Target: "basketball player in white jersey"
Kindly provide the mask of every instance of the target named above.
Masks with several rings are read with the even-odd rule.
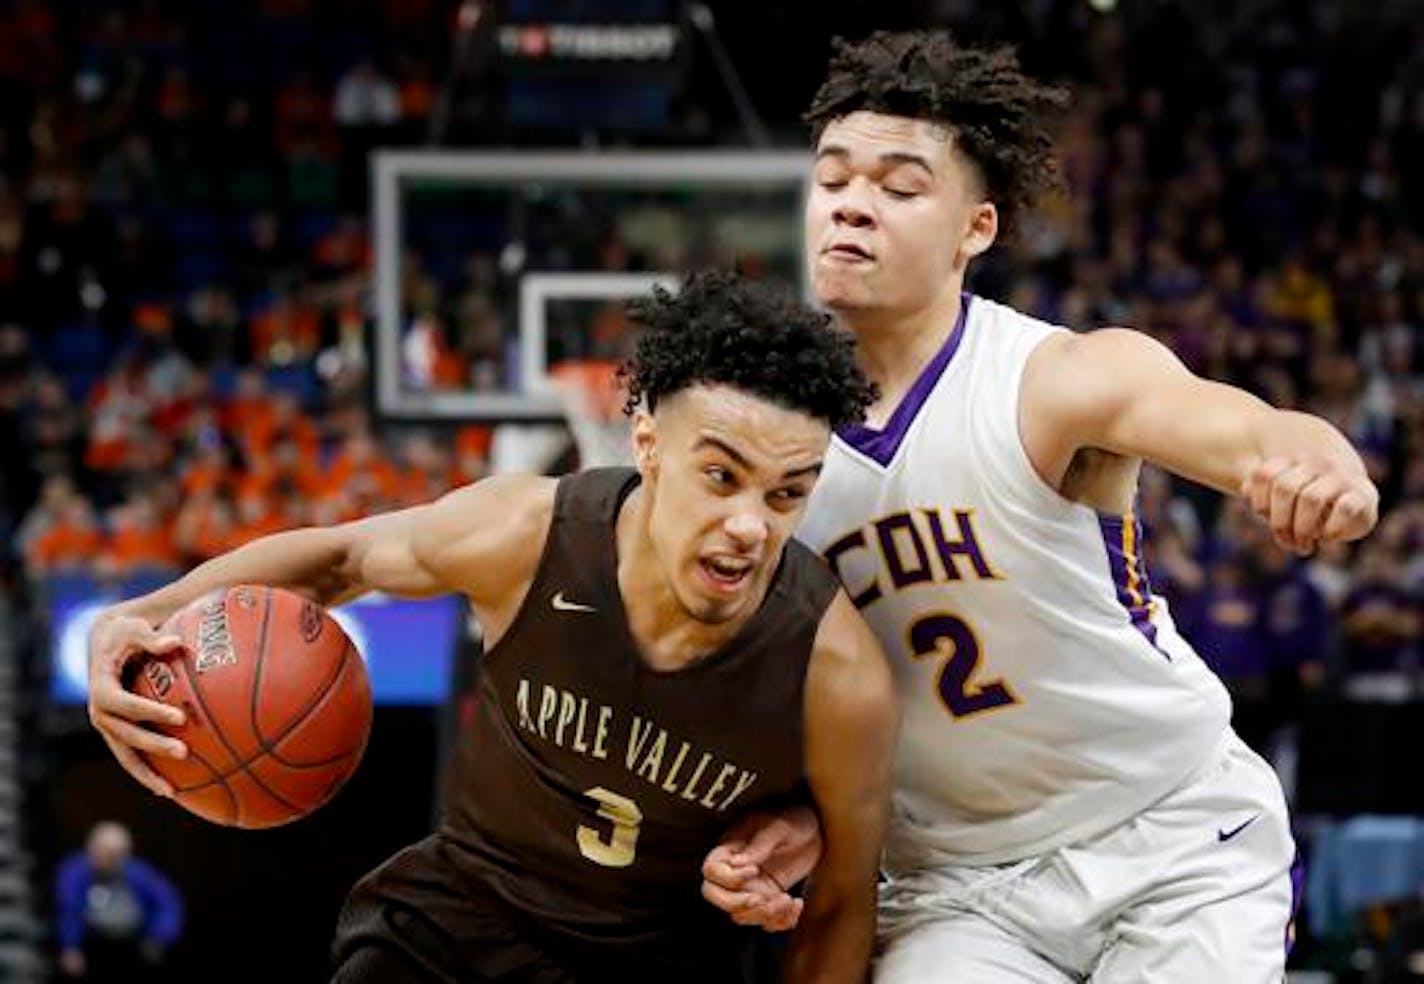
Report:
[[[838,433],[799,536],[829,559],[898,668],[905,704],[881,907],[880,982],[1141,982],[1263,984],[1282,980],[1293,895],[1293,844],[1282,790],[1270,767],[1232,733],[1228,693],[1175,628],[1166,602],[1152,593],[1133,504],[1143,460],[1250,502],[1283,547],[1299,552],[1365,535],[1376,522],[1378,497],[1356,452],[1334,428],[1316,417],[1273,409],[1245,392],[1195,377],[1149,336],[1116,327],[1079,335],[962,290],[967,266],[1050,185],[1054,172],[1045,123],[1064,95],[1024,77],[1010,51],[961,49],[943,34],[882,34],[839,49],[809,113],[817,146],[805,225],[809,268],[819,300],[857,334],[861,361],[882,390],[867,425]],[[783,817],[778,831],[722,847],[706,865],[704,893],[746,922],[776,923],[749,876],[798,877],[807,867],[779,855],[807,854],[808,825]]]

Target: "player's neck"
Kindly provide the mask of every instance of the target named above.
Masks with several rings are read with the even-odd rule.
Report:
[[[956,284],[953,289],[942,291],[930,305],[910,313],[868,311],[843,314],[841,320],[856,335],[858,359],[862,367],[880,389],[881,397],[869,410],[867,424],[880,427],[894,411],[926,366],[943,347],[956,325],[962,302],[960,290]]]

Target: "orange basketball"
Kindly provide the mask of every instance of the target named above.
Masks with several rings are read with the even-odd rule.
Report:
[[[246,584],[214,592],[177,611],[163,628],[184,640],[181,652],[143,662],[132,684],[136,693],[182,708],[187,719],[183,727],[162,729],[188,744],[186,760],[149,756],[149,764],[173,785],[178,804],[214,823],[245,828],[270,828],[304,817],[330,800],[357,768],[366,746],[372,721],[372,698],[363,659],[344,631],[324,608],[284,589]]]

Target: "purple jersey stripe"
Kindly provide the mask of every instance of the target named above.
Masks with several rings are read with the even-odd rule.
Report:
[[[911,425],[953,357],[962,340],[972,297],[968,292],[962,292],[960,309],[954,328],[945,343],[922,371],[909,391],[899,404],[883,429],[877,429],[862,425],[848,425],[837,429],[837,434],[846,444],[885,467],[889,465]]]
[[[1296,935],[1296,921],[1303,897],[1305,870],[1302,856],[1297,849],[1290,871],[1292,896],[1290,913],[1285,932],[1285,946],[1287,957],[1291,952],[1294,946]]]
[[[1151,586],[1141,549],[1142,539],[1141,525],[1134,513],[1130,510],[1124,517],[1099,515],[1099,523],[1108,557],[1110,572],[1118,601],[1127,612],[1132,625],[1155,648],[1170,660],[1171,656],[1157,646],[1157,628],[1151,619],[1153,608]]]

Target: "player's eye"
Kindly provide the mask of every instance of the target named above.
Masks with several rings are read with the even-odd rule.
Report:
[[[733,476],[730,470],[724,467],[713,465],[704,469],[704,473],[713,484],[720,487],[730,486],[733,482]]]
[[[885,192],[893,198],[899,200],[908,200],[919,196],[919,192],[905,189],[886,187]]]
[[[773,503],[784,506],[793,506],[807,497],[807,491],[800,487],[787,487],[773,490],[771,497]]]

